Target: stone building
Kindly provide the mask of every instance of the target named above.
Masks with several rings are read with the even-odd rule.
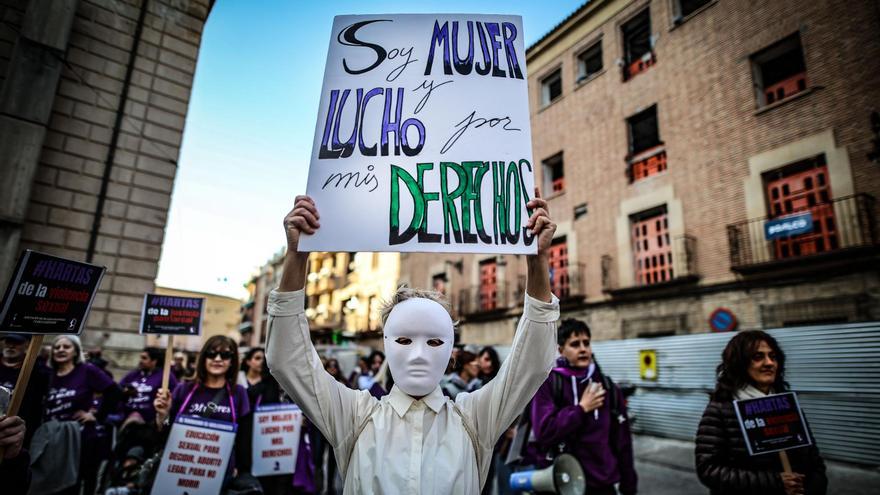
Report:
[[[535,175],[559,227],[551,254],[553,289],[562,301],[563,316],[587,319],[597,339],[644,337],[702,332],[880,319],[880,268],[877,196],[880,192],[880,16],[875,2],[869,0],[808,2],[785,0],[760,3],[722,0],[590,0],[527,50]],[[481,256],[406,254],[401,256],[401,281],[440,288],[450,296],[462,321],[462,341],[476,343],[509,343],[522,300],[525,260],[512,256]]]
[[[203,27],[214,1],[207,0],[0,0],[0,185],[0,279],[5,283],[21,250],[29,248],[108,267],[82,338],[86,346],[103,346],[106,356],[118,365],[132,364],[145,340],[136,332],[144,293],[153,290]]]

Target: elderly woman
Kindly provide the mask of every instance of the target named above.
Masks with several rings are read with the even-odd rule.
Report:
[[[528,257],[527,296],[510,355],[494,380],[476,392],[460,394],[454,402],[443,395],[438,385],[451,357],[454,324],[447,305],[437,292],[400,288],[381,311],[386,355],[395,383],[389,394],[379,401],[367,392],[348,389],[325,372],[311,342],[304,307],[307,253],[297,251],[300,234],[313,234],[319,227],[319,213],[312,199],[301,195],[284,221],[288,244],[283,275],[278,289],[269,298],[270,329],[267,356],[272,373],[334,448],[347,494],[356,493],[479,493],[488,475],[495,442],[525,406],[547,376],[554,359],[555,323],[559,315],[558,302],[549,289],[548,250],[555,230],[542,199],[536,198],[527,205],[534,212],[526,224],[539,248],[537,254]]]
[[[53,343],[50,362],[53,372],[50,378],[49,391],[45,403],[45,416],[47,420],[69,421],[73,420],[81,423],[81,440],[79,477],[76,484],[63,493],[78,493],[82,485],[85,493],[93,493],[96,482],[96,475],[100,462],[110,453],[103,450],[104,445],[100,442],[97,426],[103,422],[109,413],[115,411],[122,398],[121,388],[102,370],[86,361],[79,338],[74,335],[63,335],[55,338]],[[93,407],[99,395],[101,399],[99,409]]]

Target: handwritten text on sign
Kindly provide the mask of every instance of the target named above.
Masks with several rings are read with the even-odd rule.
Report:
[[[216,495],[220,492],[235,440],[235,425],[231,423],[216,421],[193,416],[181,416],[175,422],[169,435],[151,494],[156,495]]]
[[[795,393],[790,392],[753,399],[734,401],[734,406],[750,455],[761,454],[810,445],[811,440]]]
[[[257,476],[284,474],[291,474],[295,472],[296,463],[301,432],[302,414],[299,408],[292,404],[273,404],[259,407],[254,413],[253,424],[252,475]]]
[[[339,16],[334,20],[311,158],[307,193],[315,199],[323,226],[315,235],[302,238],[301,248],[311,251],[421,251],[535,253],[534,237],[524,228],[529,215],[525,206],[534,194],[534,184],[522,20],[517,16],[439,14],[435,15],[395,15]]]

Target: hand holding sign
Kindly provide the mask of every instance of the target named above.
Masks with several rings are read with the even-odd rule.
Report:
[[[556,224],[551,221],[549,214],[549,207],[546,201],[541,197],[538,188],[535,188],[535,198],[527,203],[528,210],[532,212],[526,226],[538,239],[538,254],[545,255],[550,247],[556,230]]]
[[[161,388],[157,393],[153,403],[156,414],[155,418],[157,426],[161,429],[170,412],[171,400],[171,395],[167,388]]]
[[[786,495],[804,495],[804,475],[797,473],[787,473],[785,472],[780,474],[782,479]]]
[[[293,252],[298,252],[299,238],[302,233],[310,235],[315,233],[320,226],[319,219],[320,217],[313,199],[309,196],[301,195],[296,197],[294,207],[284,220],[284,225],[287,237],[288,251]]]

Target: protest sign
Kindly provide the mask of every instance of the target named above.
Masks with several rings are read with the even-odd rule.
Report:
[[[235,437],[236,425],[232,423],[207,419],[195,416],[179,416],[173,425],[166,444],[152,490],[152,495],[216,495],[220,492],[229,460],[232,454]]]
[[[259,406],[253,414],[252,457],[252,466],[251,473],[255,476],[262,476],[294,473],[295,469],[301,432],[302,414],[298,406],[291,404],[271,404]]]
[[[750,455],[762,454],[811,445],[811,439],[795,393],[789,392],[752,399],[734,401],[734,406],[741,429]]]
[[[151,294],[145,294],[141,317],[140,334],[147,334],[184,335],[188,336],[199,335],[201,331],[201,325],[204,309],[204,298],[200,298]]]
[[[537,246],[526,226],[529,215],[525,205],[534,195],[534,166],[532,158],[524,39],[521,16],[448,14],[337,16],[333,22],[310,165],[307,192],[316,202],[322,227],[313,235],[304,235],[299,246],[305,251],[425,251],[534,254]]]
[[[6,291],[0,310],[0,328],[4,332],[38,334],[80,334],[105,271],[104,267],[66,259],[30,250],[26,250],[21,256]]]

